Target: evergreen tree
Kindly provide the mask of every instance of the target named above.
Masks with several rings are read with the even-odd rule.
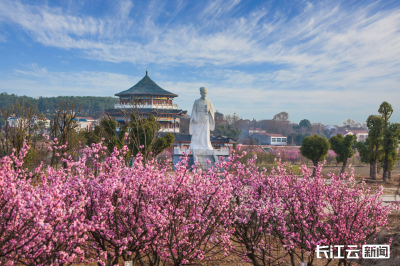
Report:
[[[391,172],[393,169],[397,154],[398,143],[399,143],[398,139],[400,132],[400,124],[395,123],[397,124],[389,124],[388,129],[384,132],[383,139],[383,143],[382,147],[384,156],[383,156],[381,161],[383,166],[387,168],[385,173],[385,168],[383,169],[384,171],[383,176],[383,180],[386,181],[386,178],[389,179],[391,178]]]
[[[225,126],[223,125],[218,125],[217,127],[216,125],[214,132],[213,130],[213,135],[215,136],[222,135],[222,136],[226,135],[227,130]]]
[[[322,161],[325,157],[327,154],[330,147],[329,141],[324,137],[321,137],[317,135],[312,135],[314,136],[309,136],[304,138],[301,145],[300,150],[301,154],[305,157],[309,159],[313,162],[314,167],[318,166],[318,162]],[[315,174],[315,168],[314,168],[313,173],[313,177]]]
[[[114,107],[114,104],[119,102],[118,98],[111,97],[75,96],[42,97],[36,99],[32,97],[24,96],[18,96],[14,94],[0,93],[0,106],[3,108],[10,108],[17,102],[24,102],[31,105],[35,107],[35,110],[39,112],[44,114],[50,118],[56,114],[57,110],[56,106],[65,103],[66,101],[71,102],[75,102],[77,109],[78,107],[81,111],[80,115],[85,116],[91,116],[95,118],[100,117],[102,113],[105,109],[109,109]]]
[[[129,149],[129,153],[127,156],[131,155],[136,156],[140,151],[142,154],[145,162],[150,158],[155,157],[167,148],[172,146],[175,137],[172,133],[167,133],[163,136],[159,136],[160,124],[155,120],[154,116],[145,117],[141,117],[137,115],[131,114],[130,119],[125,125],[121,125],[118,132],[117,129],[117,123],[114,119],[110,118],[102,120],[100,126],[96,126],[94,131],[85,133],[86,142],[87,146],[93,143],[99,143],[102,139],[107,146],[109,153],[113,152],[115,147],[119,150],[125,145],[127,145]]]
[[[393,138],[393,133],[395,132],[389,132],[390,123],[389,120],[393,112],[393,108],[392,107],[389,103],[385,102],[383,102],[380,106],[380,107],[378,111],[381,115],[383,120],[384,120],[383,129],[383,147],[382,145],[383,152],[383,156],[381,161],[383,170],[383,180],[386,181],[388,177],[389,167],[389,159],[392,148],[393,149],[391,144],[392,142],[391,138]]]
[[[369,130],[368,138],[365,143],[359,142],[355,145],[361,157],[361,161],[370,164],[370,178],[376,181],[377,163],[381,159],[382,152],[381,148],[382,142],[382,133],[383,129],[384,121],[382,117],[374,115],[370,115],[367,120],[367,126]]]
[[[341,174],[345,172],[345,168],[347,163],[348,158],[352,157],[354,153],[352,146],[356,137],[355,135],[347,135],[343,138],[342,134],[337,134],[337,135],[330,138],[329,141],[332,150],[337,154],[336,159],[338,163],[342,162],[343,163],[341,171]]]
[[[172,133],[167,133],[163,136],[158,136],[158,133],[161,127],[159,123],[155,119],[155,117],[151,115],[148,117],[140,117],[139,115],[131,114],[131,121],[127,124],[128,140],[128,145],[129,149],[134,156],[140,152],[143,154],[144,162],[145,162],[152,157],[155,157],[167,148],[172,146],[175,137]]]
[[[241,133],[242,132],[237,129],[233,128],[230,128],[229,124],[227,129],[224,125],[218,125],[213,132],[213,135],[216,136],[220,135],[222,136],[226,136],[232,139],[238,139]]]
[[[229,128],[227,135],[229,138],[237,140],[239,137],[241,133],[242,132],[237,129],[233,128],[231,128],[230,130]]]
[[[121,131],[117,132],[117,123],[114,119],[106,118],[101,121],[99,126],[95,126],[95,128],[92,132],[90,131],[84,133],[85,138],[86,140],[86,144],[89,146],[94,143],[98,143],[102,141],[102,137],[109,153],[113,153],[115,146],[119,151],[124,145],[124,135],[126,131],[126,127],[121,127]]]

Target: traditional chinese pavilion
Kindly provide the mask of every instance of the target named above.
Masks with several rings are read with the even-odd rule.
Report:
[[[179,96],[164,89],[159,86],[148,76],[147,70],[145,77],[132,87],[114,95],[119,97],[120,100],[119,104],[115,104],[114,109],[105,110],[107,113],[118,121],[123,123],[127,118],[127,113],[138,112],[139,115],[144,116],[153,115],[160,124],[162,132],[180,132],[180,118],[186,115],[187,111],[184,111],[178,108],[177,104],[173,104],[173,99]]]

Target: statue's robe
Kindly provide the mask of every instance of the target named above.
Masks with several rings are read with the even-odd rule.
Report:
[[[190,121],[189,129],[189,133],[192,135],[190,147],[192,149],[213,150],[213,148],[210,139],[210,131],[213,131],[215,128],[215,119],[214,108],[210,100],[206,99],[204,100],[200,98],[195,101],[192,111]],[[193,123],[195,119],[198,123]]]

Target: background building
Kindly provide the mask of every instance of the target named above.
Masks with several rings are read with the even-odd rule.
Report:
[[[282,146],[286,146],[287,144],[287,137],[284,136],[280,134],[269,133],[261,132],[260,133],[256,132],[249,136],[249,138],[255,140],[255,143],[253,144],[262,145],[267,145]]]
[[[180,133],[180,121],[181,117],[185,116],[187,112],[180,109],[178,109],[178,105],[173,103],[173,99],[179,96],[163,89],[159,86],[148,76],[147,70],[145,77],[129,89],[116,94],[114,95],[119,97],[119,103],[114,105],[114,109],[109,109],[105,112],[118,121],[123,122],[129,119],[129,113],[137,113],[138,115],[146,117],[150,115],[154,116],[161,126],[161,132],[173,132]]]
[[[360,142],[365,142],[368,136],[368,132],[365,130],[356,130],[350,129],[350,130],[346,128],[344,131],[338,131],[333,134],[333,136],[336,136],[338,134],[342,134],[343,138],[344,137],[347,135],[354,135],[356,136],[356,140],[357,142],[362,141]]]

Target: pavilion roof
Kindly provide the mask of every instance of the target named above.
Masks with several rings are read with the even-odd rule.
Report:
[[[150,78],[148,75],[147,70],[144,78],[138,82],[138,83],[127,90],[123,91],[119,93],[115,94],[115,96],[132,95],[161,95],[168,96],[177,97],[179,96],[175,94],[163,89],[159,86],[152,80]]]

